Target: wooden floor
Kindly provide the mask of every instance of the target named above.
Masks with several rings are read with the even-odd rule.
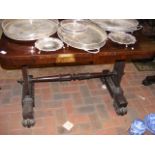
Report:
[[[0,135],[20,134],[23,135],[28,134],[33,135],[40,134],[38,135],[52,134],[50,135],[61,134],[84,134],[95,135],[100,134],[109,135],[126,135],[130,126],[132,121],[137,118],[143,119],[145,115],[155,111],[155,85],[145,87],[141,83],[145,76],[154,74],[154,71],[138,71],[132,63],[128,63],[125,68],[125,73],[121,84],[128,102],[128,114],[122,117],[116,115],[112,105],[112,100],[108,92],[98,79],[80,81],[49,83],[39,83],[35,84],[35,105],[36,103],[35,111],[36,125],[30,129],[24,128],[21,124],[22,119],[21,114],[21,86],[16,81],[21,78],[21,74],[20,70],[4,70],[0,67],[0,85],[2,89],[0,91]],[[74,67],[34,69],[30,69],[30,74],[37,76],[65,73],[70,73],[91,72],[100,71],[103,69],[111,69],[113,65],[99,65],[95,66],[82,66]],[[62,125],[69,120],[73,125],[72,130],[66,130]],[[150,134],[148,131],[146,134]]]

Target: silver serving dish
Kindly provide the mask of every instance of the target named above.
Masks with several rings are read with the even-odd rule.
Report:
[[[86,20],[79,20],[70,19],[66,20],[62,20],[60,23],[60,25],[63,31],[67,33],[76,33],[83,32],[87,30],[87,24]]]
[[[99,49],[104,46],[106,42],[107,38],[107,33],[101,28],[95,24],[91,22],[87,22],[86,20],[86,25],[87,29],[85,31],[78,33],[67,33],[67,31],[63,31],[65,30],[63,28],[59,27],[57,32],[60,39],[68,45],[75,48],[80,49],[81,49],[90,53],[97,53],[101,50]]]
[[[136,42],[136,38],[132,35],[125,32],[111,32],[110,34],[109,32],[108,38],[114,42],[118,43],[119,44],[123,44],[128,45],[137,43]]]
[[[105,30],[108,31],[117,31],[132,32],[138,30],[142,28],[142,26],[140,26],[138,21],[135,19],[91,19],[91,21],[97,24]]]
[[[51,37],[46,38],[40,39],[35,42],[35,47],[40,50],[43,51],[49,52],[50,51],[56,51],[60,49],[64,46],[63,42],[59,39]]]
[[[2,28],[5,35],[10,38],[14,40],[23,41],[30,41],[35,40],[46,37],[53,35],[55,33],[56,33],[58,26],[58,20],[54,20],[40,19],[12,19],[8,20],[3,20],[2,24]]]

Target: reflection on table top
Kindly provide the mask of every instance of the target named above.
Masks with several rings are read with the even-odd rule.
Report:
[[[153,40],[149,38],[147,38],[140,33],[136,33],[135,35],[137,39],[136,45],[132,45],[126,48],[125,45],[119,45],[108,40],[105,46],[101,48],[99,53],[97,54],[91,54],[81,50],[70,47],[64,46],[66,47],[62,49],[54,52],[45,52],[37,50],[34,46],[34,42],[21,42],[12,40],[8,38],[3,34],[0,43],[0,49],[2,52],[2,50],[7,52],[8,53],[4,55],[0,54],[1,65],[2,67],[7,69],[14,68],[19,68],[23,65],[27,65],[30,67],[42,67],[46,66],[67,65],[89,64],[100,64],[109,63],[113,62],[117,60],[123,60],[140,59],[153,57],[155,54],[155,40]]]

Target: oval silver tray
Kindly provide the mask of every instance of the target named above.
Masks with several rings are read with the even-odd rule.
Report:
[[[77,33],[86,31],[87,28],[87,24],[86,20],[80,20],[72,19],[68,19],[66,20],[62,20],[60,23],[60,25],[63,31],[67,33]]]
[[[91,19],[91,21],[97,24],[105,30],[108,31],[118,31],[131,32],[135,31],[143,27],[140,26],[139,28],[139,22],[135,19]]]
[[[40,50],[43,51],[49,52],[50,51],[56,51],[60,49],[64,46],[63,42],[59,39],[51,37],[46,38],[40,39],[35,42],[35,47]]]
[[[101,28],[95,24],[91,22],[88,22],[86,26],[88,26],[87,27],[86,31],[78,33],[67,33],[65,30],[65,33],[61,27],[59,27],[57,32],[60,39],[68,45],[75,48],[84,50],[85,51],[92,53],[98,53],[101,47],[103,47],[105,45],[107,38],[107,33]]]
[[[119,44],[123,44],[128,45],[137,43],[136,42],[136,38],[132,35],[125,32],[111,32],[110,34],[109,32],[108,38],[114,42],[118,43]]]
[[[8,20],[3,20],[2,24],[2,28],[5,35],[9,38],[10,38],[14,40],[23,41],[31,41],[46,37],[53,35],[55,33],[56,33],[58,26],[58,20],[54,20],[40,19],[6,19]]]

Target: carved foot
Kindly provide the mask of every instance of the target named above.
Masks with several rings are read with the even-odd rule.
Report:
[[[126,114],[127,114],[127,107],[118,107],[116,102],[114,100],[114,104],[113,105],[117,114],[122,116]]]
[[[29,128],[35,125],[35,120],[33,119],[24,119],[22,122],[23,126]]]

